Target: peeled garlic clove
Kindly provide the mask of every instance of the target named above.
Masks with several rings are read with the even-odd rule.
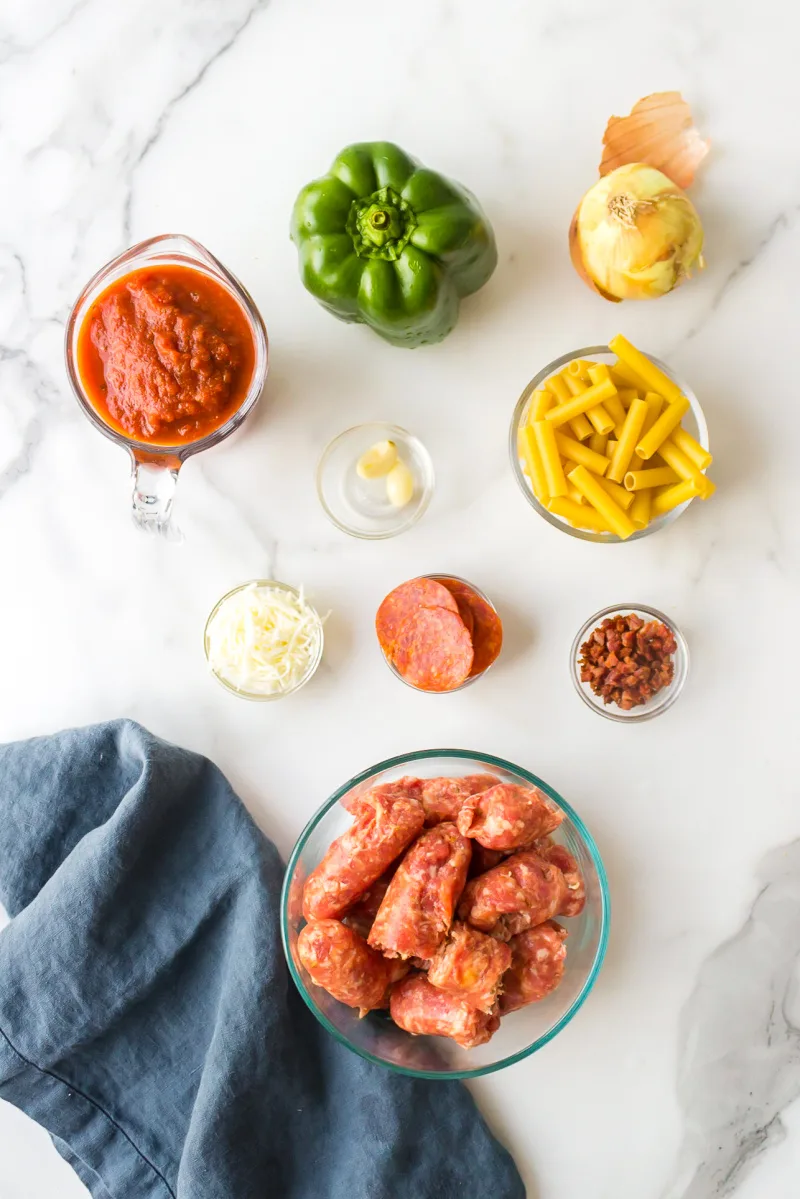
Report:
[[[387,496],[392,506],[398,509],[405,507],[413,497],[414,489],[414,480],[410,470],[404,462],[398,461],[396,465],[391,469],[386,478]]]
[[[397,446],[390,440],[384,440],[374,443],[359,459],[356,466],[357,474],[363,479],[368,480],[380,478],[388,474],[398,461]]]
[[[602,178],[586,193],[577,210],[570,229],[570,251],[573,263],[581,276],[592,288],[609,300],[656,298],[670,291],[690,275],[693,268],[702,266],[703,231],[699,216],[685,193],[660,171],[640,162],[620,167]]]

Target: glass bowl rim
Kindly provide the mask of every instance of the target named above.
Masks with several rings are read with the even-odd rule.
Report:
[[[291,976],[306,1006],[336,1041],[366,1060],[400,1074],[432,1080],[462,1080],[484,1076],[519,1062],[541,1049],[566,1027],[583,1005],[594,986],[606,954],[610,927],[611,906],[607,874],[596,843],[580,816],[550,785],[531,772],[495,755],[460,749],[434,748],[394,756],[358,773],[335,791],[306,823],[293,848],[286,867],[280,900],[281,937],[285,956]],[[600,892],[599,938],[594,958],[580,991],[568,1009],[550,1029],[527,1047],[497,1062],[472,1069],[440,1073],[401,1066],[386,1061],[355,1045],[344,1036],[313,1003],[295,966],[289,943],[289,892],[297,863],[310,835],[324,817],[350,789],[387,770],[406,766],[414,762],[440,758],[453,758],[492,765],[525,779],[545,792],[568,816],[586,848],[598,877]]]
[[[431,456],[421,439],[402,426],[386,421],[366,421],[343,429],[327,442],[320,455],[315,472],[315,483],[318,500],[328,520],[342,532],[357,539],[370,541],[387,540],[409,530],[418,522],[428,509],[435,490],[435,472]],[[389,531],[366,532],[357,530],[341,521],[335,515],[326,500],[322,482],[323,469],[336,446],[352,433],[371,428],[397,434],[413,446],[427,466],[428,478],[419,503],[410,516],[398,527]]]
[[[285,698],[297,692],[313,677],[321,662],[324,650],[324,623],[317,610],[299,589],[276,579],[254,578],[236,585],[219,598],[212,608],[206,620],[203,633],[203,647],[206,664],[213,678],[229,693],[239,698],[254,702],[269,702]],[[267,587],[285,592],[302,599],[315,618],[318,634],[316,651],[306,671],[299,681],[288,690],[270,694],[263,694],[244,691],[235,687],[222,678],[212,667],[208,655],[208,630],[211,622],[224,602],[235,594],[252,585],[259,587]]]
[[[427,691],[423,688],[416,686],[405,679],[379,645],[383,659],[393,675],[413,691],[425,695],[451,695],[463,690],[484,678],[495,665],[499,658],[500,654],[482,671],[476,675],[470,675],[458,686],[445,691]],[[445,578],[464,584],[473,590],[490,608],[501,619],[497,608],[487,594],[470,580],[454,574],[445,572],[429,573],[417,577],[438,581]]]
[[[545,380],[562,367],[574,360],[599,354],[614,355],[607,344],[580,348],[559,356],[536,374],[523,390],[514,408],[509,434],[509,454],[514,477],[525,498],[537,514],[558,530],[579,539],[603,545],[628,544],[659,531],[677,519],[692,503],[690,499],[653,521],[642,529],[638,529],[624,541],[615,534],[598,532],[574,528],[541,505],[529,486],[520,466],[517,448],[517,436],[521,418],[532,392]],[[691,412],[698,426],[698,441],[704,450],[710,452],[708,426],[702,407],[695,393],[670,366],[650,353],[642,351],[649,360],[666,374],[681,390],[689,402]]]
[[[608,719],[625,724],[640,723],[657,717],[672,707],[682,693],[689,672],[690,660],[689,648],[685,636],[673,620],[661,611],[646,604],[633,603],[608,605],[587,619],[574,637],[570,651],[570,674],[574,687],[585,704],[594,712]],[[611,705],[601,705],[588,697],[579,678],[578,659],[580,648],[590,630],[605,618],[613,614],[622,614],[626,612],[643,613],[665,624],[673,632],[678,648],[676,656],[682,662],[682,670],[676,686],[665,689],[665,699],[651,709],[626,715],[610,710]]]
[[[158,234],[134,244],[102,265],[83,286],[71,307],[64,334],[64,353],[67,376],[74,396],[84,414],[93,426],[111,441],[135,453],[145,454],[154,458],[177,458],[182,461],[224,440],[240,426],[262,395],[269,371],[269,341],[264,320],[253,298],[238,278],[210,251],[203,244],[186,234],[176,233]],[[156,250],[150,261],[158,261],[157,246],[170,241],[185,243],[195,255],[193,268],[220,281],[241,308],[252,331],[255,347],[253,375],[244,401],[225,423],[202,438],[169,446],[140,441],[121,432],[106,423],[88,399],[73,354],[73,341],[88,313],[90,296],[99,287],[98,295],[102,294],[104,281],[108,280],[108,285],[136,269],[136,259]],[[181,251],[164,249],[163,260],[167,262],[178,259]],[[115,273],[116,269],[125,265],[128,269]]]

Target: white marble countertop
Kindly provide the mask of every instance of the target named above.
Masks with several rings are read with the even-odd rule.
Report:
[[[535,1057],[473,1085],[474,1095],[518,1160],[532,1199],[786,1199],[796,1195],[800,1155],[800,814],[798,810],[796,650],[785,650],[799,611],[795,271],[800,268],[797,35],[780,0],[696,4],[411,0],[400,6],[314,0],[132,0],[18,0],[0,14],[0,392],[0,548],[5,569],[0,727],[4,740],[124,714],[217,760],[267,832],[287,852],[308,816],[349,775],[393,753],[440,744],[494,752],[537,771],[572,802],[596,836],[608,867],[615,915],[608,958],[594,992],[571,1026]],[[235,440],[187,464],[179,488],[180,547],[139,535],[130,524],[126,456],[91,429],[70,394],[62,362],[63,323],[76,292],[99,265],[134,241],[164,231],[191,233],[220,257],[251,289],[269,327],[273,365],[261,409]],[[506,429],[516,396],[539,367],[564,350],[609,339],[617,330],[668,361],[693,384],[709,419],[718,493],[657,536],[623,547],[590,546],[553,531],[524,504],[507,464]],[[346,142],[387,137],[477,192],[497,230],[501,265],[442,346],[408,352],[332,319],[302,290],[287,227],[294,195]],[[708,270],[659,304],[610,306],[584,288],[569,264],[565,233],[577,200],[594,179],[605,118],[653,90],[677,87],[689,98],[714,148],[693,195],[706,223]],[[375,645],[371,618],[383,593],[408,576],[438,569],[470,577],[493,596],[506,619],[507,651],[483,683],[446,699],[416,695],[390,676]],[[200,637],[208,608],[233,583],[262,573],[305,585],[319,608],[332,609],[324,667],[305,692],[279,705],[246,705],[206,676]],[[599,719],[576,698],[566,670],[569,641],[595,608],[637,599],[667,611],[691,643],[691,675],[678,705],[659,720],[629,728]],[[397,540],[372,544],[350,540],[327,523],[314,495],[313,468],[323,444],[341,428],[371,418],[405,424],[426,442],[437,468],[437,494],[422,524]],[[42,1132],[7,1105],[0,1105],[0,1193],[4,1199],[71,1199],[85,1193]]]

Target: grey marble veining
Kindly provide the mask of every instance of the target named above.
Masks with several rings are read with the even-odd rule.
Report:
[[[712,952],[701,968],[694,990],[682,1013],[679,1026],[678,1089],[685,1130],[677,1178],[666,1194],[666,1199],[723,1199],[735,1193],[743,1179],[758,1166],[758,1159],[786,1136],[781,1114],[800,1094],[800,840],[770,852],[758,870],[758,894],[740,931]]]

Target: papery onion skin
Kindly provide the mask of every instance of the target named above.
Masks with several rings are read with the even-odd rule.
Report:
[[[590,287],[608,300],[651,299],[666,294],[690,276],[694,267],[702,267],[703,229],[698,215],[688,196],[663,173],[641,162],[620,167],[603,177],[586,193],[572,220],[569,236],[571,258],[579,274]]]

